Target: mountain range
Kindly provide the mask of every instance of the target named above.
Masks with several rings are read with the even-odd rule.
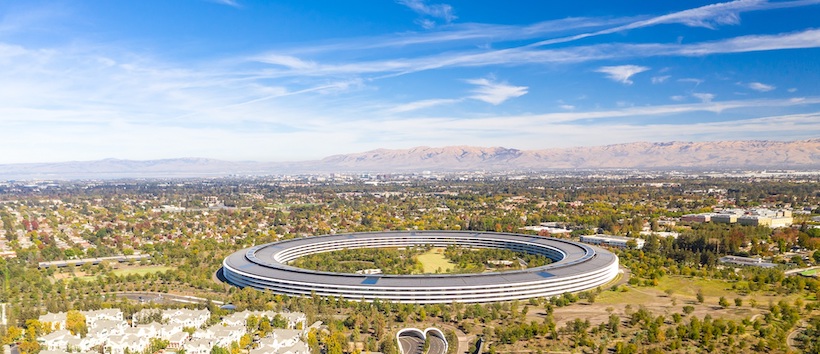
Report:
[[[48,179],[198,177],[243,176],[300,173],[356,172],[381,173],[431,171],[488,171],[586,169],[820,169],[820,139],[792,141],[746,141],[672,142],[658,143],[640,142],[601,146],[524,150],[510,148],[457,146],[443,147],[418,147],[407,149],[379,149],[366,152],[335,155],[319,160],[281,163],[273,162],[229,161],[199,158],[186,158],[140,161],[113,159],[72,162],[12,164],[0,165],[0,180]]]

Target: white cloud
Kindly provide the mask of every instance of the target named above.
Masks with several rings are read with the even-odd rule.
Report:
[[[559,108],[570,111],[575,110],[576,107],[573,105],[566,104],[563,104],[559,105]]]
[[[793,93],[798,91],[797,88],[790,88],[787,90],[789,93]]]
[[[721,53],[733,53],[776,50],[791,49],[814,48],[820,46],[820,29],[809,29],[804,31],[789,33],[784,33],[773,35],[753,35],[737,37],[724,40],[681,46],[668,52],[666,55],[676,55],[699,56]]]
[[[215,3],[238,8],[242,6],[235,0],[208,0]]]
[[[769,3],[764,0],[738,0],[730,2],[706,5],[701,7],[690,9],[637,21],[622,25],[593,32],[579,34],[566,37],[544,40],[530,46],[542,46],[569,42],[591,37],[616,33],[663,24],[677,23],[692,27],[701,27],[713,29],[720,25],[736,25],[740,23],[740,12],[763,10],[775,8],[794,7],[811,5],[818,2],[817,0],[797,1],[774,3]]]
[[[704,80],[695,78],[684,78],[676,80],[679,82],[688,83],[694,83],[696,87],[697,86],[698,86],[705,81]]]
[[[715,95],[710,93],[692,93],[692,96],[700,100],[704,103],[710,103],[715,97]]]
[[[413,111],[442,105],[451,104],[461,101],[460,99],[429,99],[427,100],[423,100],[402,104],[386,110],[389,113],[401,113]]]
[[[687,98],[685,96],[681,95],[674,95],[670,97],[671,100],[681,102],[679,101],[683,101]]]
[[[483,101],[495,105],[500,104],[509,99],[522,96],[528,93],[528,86],[514,86],[504,83],[497,83],[484,78],[478,79],[466,80],[468,83],[479,86],[472,91],[476,94],[469,97],[471,98]]]
[[[399,0],[396,2],[409,8],[420,15],[434,18],[442,20],[446,23],[450,23],[457,18],[453,13],[453,9],[451,5],[447,4],[428,4],[423,0]],[[431,29],[436,26],[436,22],[429,19],[423,18],[416,22],[426,29]]]
[[[775,88],[774,86],[765,84],[758,82],[752,82],[747,84],[747,87],[753,90],[761,92],[766,92],[774,90]]]
[[[276,54],[270,53],[272,54],[267,54],[257,57],[255,60],[260,62],[277,65],[284,66],[293,69],[305,70],[306,69],[313,69],[317,68],[317,64],[310,62],[302,60],[293,56]]]
[[[630,80],[630,77],[636,74],[649,70],[650,68],[642,66],[634,65],[623,65],[619,66],[605,66],[599,68],[595,71],[607,74],[607,77],[615,81],[620,82],[624,84],[630,85],[634,82]]]
[[[663,75],[665,76],[656,76],[651,78],[651,82],[654,84],[657,84],[662,83],[668,80],[671,76],[667,75]]]
[[[251,60],[284,66],[290,70],[269,71],[260,74],[270,78],[296,76],[326,76],[356,74],[381,74],[375,79],[390,77],[423,71],[455,67],[476,67],[500,65],[517,65],[555,63],[566,64],[605,60],[612,60],[661,56],[700,56],[723,53],[732,53],[752,51],[820,47],[820,29],[791,33],[761,36],[751,36],[737,37],[718,41],[683,45],[677,44],[612,44],[587,46],[549,50],[541,50],[525,47],[494,50],[478,50],[456,51],[428,56],[419,56],[412,58],[391,58],[342,63],[326,63],[320,64],[278,54],[252,57]],[[627,65],[603,68],[623,69],[610,78],[619,82],[628,83],[614,77],[623,78],[629,68],[643,68],[642,66]],[[693,82],[698,84],[704,81],[697,79],[679,79],[680,82]]]

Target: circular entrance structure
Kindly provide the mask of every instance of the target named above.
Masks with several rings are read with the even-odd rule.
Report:
[[[404,232],[387,232],[357,233],[302,238],[261,245],[239,251],[227,257],[223,262],[222,276],[231,284],[240,287],[249,287],[293,296],[312,295],[342,297],[349,300],[383,300],[414,303],[489,302],[546,297],[595,288],[612,280],[618,274],[618,257],[608,251],[584,244],[559,239],[517,234],[455,231],[426,231]],[[315,271],[289,266],[288,262],[305,255],[345,249],[365,248],[428,246],[445,247],[452,245],[469,248],[498,248],[546,256],[554,262],[544,266],[512,271],[471,274],[369,275]]]

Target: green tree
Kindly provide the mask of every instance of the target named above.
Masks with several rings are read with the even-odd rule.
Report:
[[[66,318],[66,329],[70,331],[73,335],[78,335],[83,338],[88,332],[85,316],[80,312],[75,310],[67,311]]]
[[[230,354],[230,351],[227,349],[223,347],[217,345],[217,346],[212,347],[210,354]]]
[[[726,308],[730,306],[730,304],[728,300],[723,296],[721,296],[719,300],[719,304],[721,307]]]

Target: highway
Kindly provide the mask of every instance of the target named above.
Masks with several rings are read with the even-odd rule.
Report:
[[[429,344],[429,348],[427,354],[446,354],[446,344],[444,340],[435,336],[430,335],[428,336]]]
[[[399,338],[399,340],[402,354],[423,354],[424,340],[420,338],[413,336],[403,336]]]

